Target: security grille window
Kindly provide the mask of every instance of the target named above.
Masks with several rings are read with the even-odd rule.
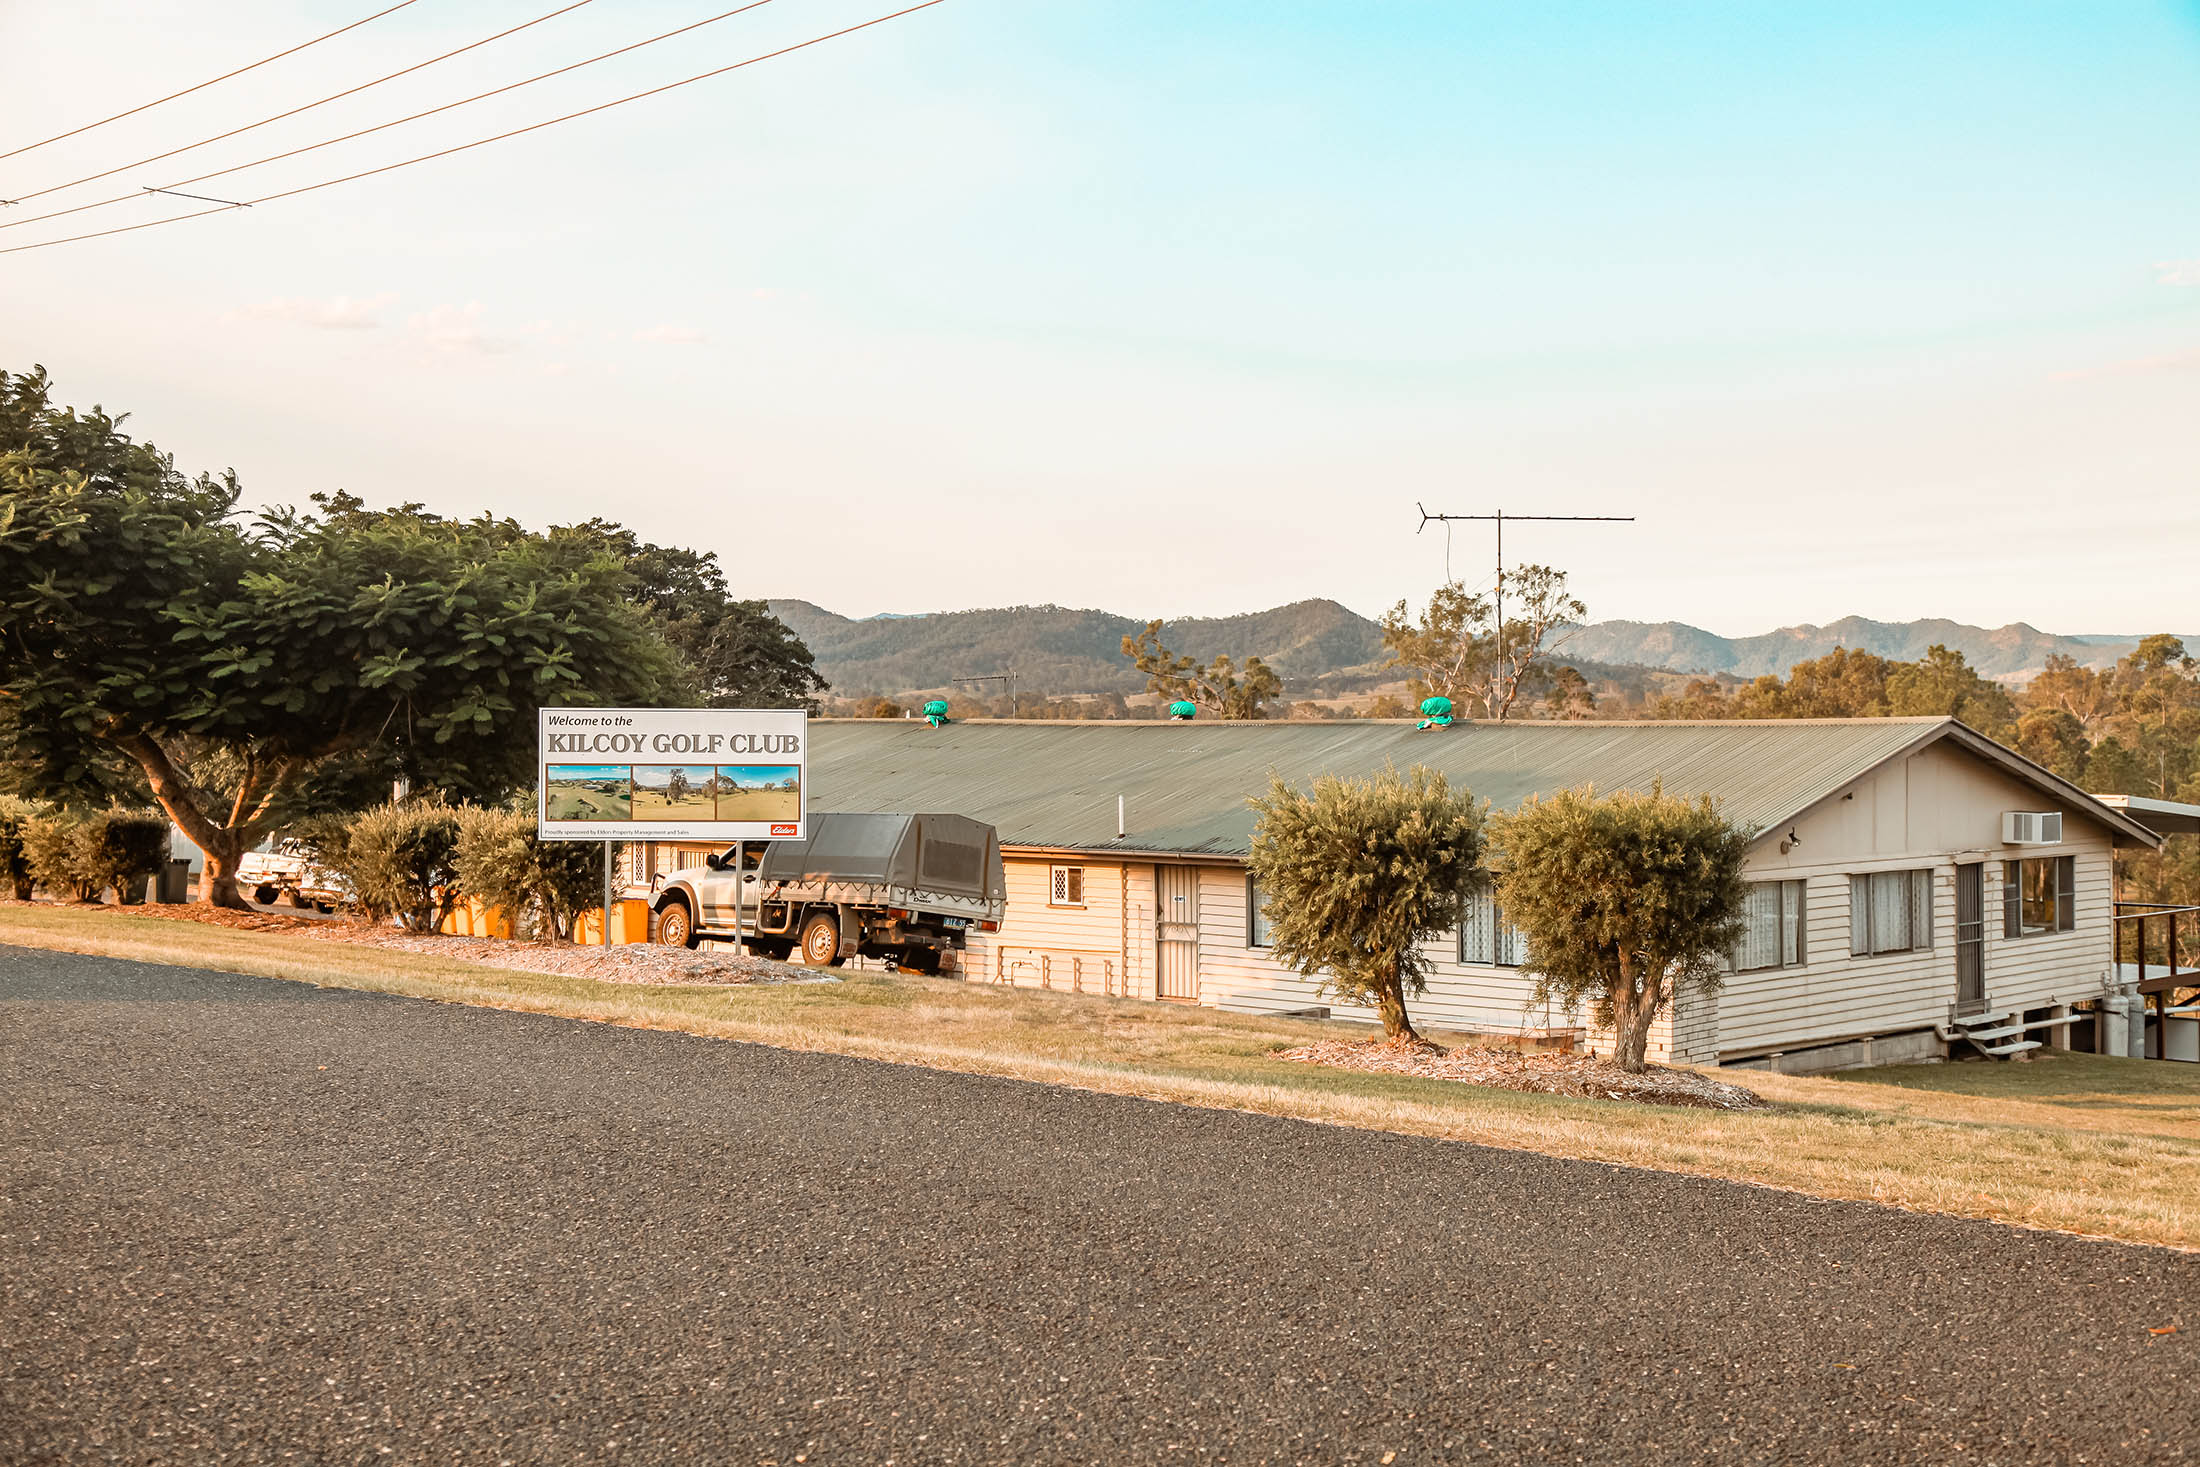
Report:
[[[1933,946],[1931,876],[1929,868],[1851,875],[1851,955],[1868,955],[1929,949]]]
[[[2052,932],[2066,932],[2074,929],[2075,904],[2074,899],[2075,857],[2065,856],[2012,860],[2004,863],[2004,936],[2012,938]]]
[[[1250,873],[1246,880],[1247,902],[1247,945],[1252,948],[1267,948],[1272,946],[1271,925],[1265,910],[1266,896]]]
[[[1804,900],[1806,883],[1800,879],[1749,884],[1743,911],[1744,931],[1731,960],[1733,970],[1742,972],[1800,966],[1805,962]]]
[[[1049,905],[1079,908],[1085,906],[1085,868],[1078,866],[1053,866]]]
[[[1518,931],[1505,922],[1493,894],[1486,891],[1470,898],[1458,930],[1458,961],[1463,964],[1509,967],[1521,966],[1524,956],[1524,942]]]

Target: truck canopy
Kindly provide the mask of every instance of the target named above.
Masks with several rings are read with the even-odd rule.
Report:
[[[823,813],[810,815],[811,835],[804,841],[774,841],[766,849],[758,874],[763,884],[835,882],[899,887],[985,901],[1005,896],[1003,871],[995,828],[961,815],[938,813],[900,814]]]

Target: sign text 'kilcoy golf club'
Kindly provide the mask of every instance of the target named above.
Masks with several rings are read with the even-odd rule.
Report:
[[[806,714],[800,710],[543,708],[538,717],[538,824],[543,839],[742,840],[803,838],[806,804]]]

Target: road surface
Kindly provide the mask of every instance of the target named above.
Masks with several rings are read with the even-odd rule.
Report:
[[[107,960],[0,947],[0,1462],[653,1463],[1779,1462],[2154,1462],[2200,1455],[2200,1258],[1592,1164],[818,1055]]]

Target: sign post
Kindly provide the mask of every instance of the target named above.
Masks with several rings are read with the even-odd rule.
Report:
[[[542,708],[538,713],[538,837],[602,842],[604,850],[604,944],[610,945],[614,900],[612,846],[619,841],[702,841],[736,846],[737,877],[747,840],[804,839],[807,813],[807,715],[802,710],[760,709]]]

